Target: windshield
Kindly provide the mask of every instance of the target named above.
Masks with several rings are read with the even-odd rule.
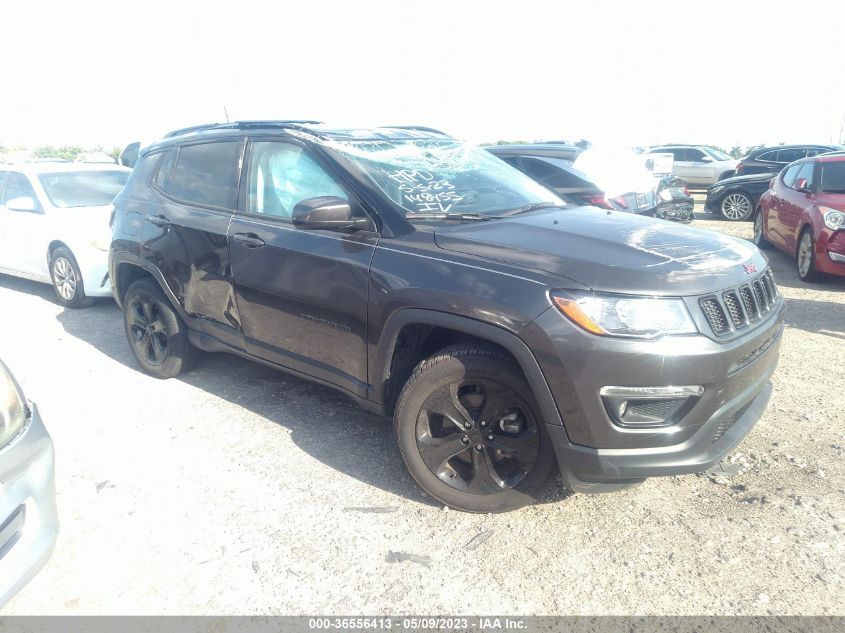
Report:
[[[544,203],[563,206],[563,200],[502,160],[477,147],[452,139],[413,138],[405,139],[331,141],[330,146],[348,159],[357,164],[383,193],[405,211],[405,217],[442,216],[449,214],[473,214],[494,216],[528,205]]]
[[[845,161],[827,162],[822,161],[820,164],[820,181],[819,189],[820,193],[837,193],[841,194],[845,193]]]
[[[708,147],[701,148],[712,157],[717,160],[722,161],[726,161],[733,160],[731,156],[720,150],[714,148]]]
[[[84,171],[45,173],[38,176],[41,183],[50,201],[55,207],[64,208],[104,206],[110,204],[123,187],[128,177],[127,171]]]

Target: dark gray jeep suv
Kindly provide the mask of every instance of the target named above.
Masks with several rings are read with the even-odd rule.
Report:
[[[539,495],[556,464],[573,490],[598,491],[633,485],[647,477],[703,471],[736,445],[759,418],[769,398],[783,324],[784,303],[763,255],[751,243],[724,235],[624,213],[570,205],[491,154],[437,132],[420,128],[330,129],[309,122],[256,121],[183,129],[146,148],[115,206],[109,268],[115,296],[123,310],[127,337],[140,366],[153,377],[172,378],[188,367],[195,349],[236,353],[339,389],[373,411],[392,416],[399,449],[411,475],[432,497],[459,509],[481,512],[510,510]]]

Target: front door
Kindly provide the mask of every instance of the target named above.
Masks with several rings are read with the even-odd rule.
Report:
[[[291,221],[293,208],[299,201],[318,196],[338,196],[348,199],[355,209],[355,199],[304,146],[290,142],[255,140],[249,146],[240,213],[233,218],[229,231],[229,245],[238,307],[242,321],[247,351],[259,357],[342,387],[358,395],[366,394],[366,336],[369,267],[379,235],[369,231],[353,232],[296,229]]]
[[[797,248],[798,232],[801,224],[805,209],[811,201],[814,179],[814,170],[815,164],[812,160],[801,164],[789,188],[785,189],[781,202],[780,219],[780,226],[785,246],[789,251],[793,251]],[[801,180],[806,180],[809,191],[800,191],[798,185]]]

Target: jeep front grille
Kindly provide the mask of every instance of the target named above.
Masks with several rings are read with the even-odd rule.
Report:
[[[759,322],[777,305],[779,294],[771,270],[767,269],[749,282],[736,287],[727,289],[718,295],[707,296],[700,299],[699,305],[708,324],[716,336],[725,336]]]

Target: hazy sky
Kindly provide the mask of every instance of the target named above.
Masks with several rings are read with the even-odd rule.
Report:
[[[153,140],[169,129],[223,119],[224,104],[231,119],[311,118],[341,125],[419,124],[433,126],[471,140],[562,138],[633,144],[684,142],[729,146],[763,143],[838,141],[845,114],[845,1],[788,3],[701,0],[661,2],[596,1],[564,2],[305,0],[297,2],[210,2],[113,0],[103,2],[22,0],[4,3],[2,17],[5,87],[0,104],[0,143],[8,145],[73,144],[114,146],[138,139]]]

